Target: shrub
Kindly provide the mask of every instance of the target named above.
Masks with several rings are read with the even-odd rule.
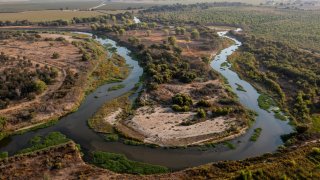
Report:
[[[193,104],[193,102],[190,96],[188,95],[182,94],[179,94],[175,95],[173,98],[172,96],[172,100],[173,104],[176,104],[180,106],[189,106]]]
[[[90,54],[86,53],[85,52],[82,56],[82,61],[89,61],[91,59]]]
[[[56,41],[65,41],[67,40],[63,37],[59,37],[54,40]]]
[[[174,36],[170,36],[169,38],[168,36],[168,41],[170,44],[174,46],[176,43],[176,37]]]
[[[93,152],[93,163],[100,167],[111,170],[112,171],[120,173],[141,174],[149,174],[164,173],[169,172],[168,168],[161,166],[138,162],[127,159],[124,155],[112,153],[104,152]]]
[[[195,30],[192,30],[191,34],[191,38],[194,39],[199,39],[200,38],[200,34],[198,30],[197,29],[193,29]]]
[[[3,159],[7,158],[8,156],[8,152],[0,152],[0,160]]]
[[[206,113],[204,109],[199,108],[197,111],[197,116],[200,118],[205,118],[206,117]]]
[[[172,104],[172,109],[177,112],[186,112],[190,111],[190,107],[188,106],[180,106],[176,104],[174,104],[173,106]]]
[[[105,140],[109,142],[113,142],[118,141],[119,137],[117,134],[109,134],[105,135]]]
[[[34,88],[37,93],[41,93],[45,91],[47,88],[47,87],[46,83],[40,80],[38,80],[34,82]]]
[[[200,100],[197,104],[197,106],[202,107],[211,107],[211,106],[210,102],[209,102],[205,100]]]
[[[60,54],[56,52],[54,52],[51,58],[53,59],[57,59],[60,58]]]

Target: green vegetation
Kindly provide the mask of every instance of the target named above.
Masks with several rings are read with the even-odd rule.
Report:
[[[257,140],[259,137],[261,133],[262,129],[263,128],[258,128],[254,129],[254,131],[251,137],[250,136],[250,141],[257,141]]]
[[[269,96],[265,94],[261,94],[258,98],[258,103],[259,107],[263,109],[268,111],[274,104],[274,101]]]
[[[118,134],[106,134],[105,136],[105,140],[109,142],[115,142],[119,140],[119,138]]]
[[[29,147],[21,150],[17,153],[22,154],[32,152],[38,150],[47,148],[53,146],[68,142],[71,139],[65,138],[67,137],[59,132],[52,132],[45,136],[46,137],[37,136],[33,137],[29,142]]]
[[[6,118],[1,116],[0,116],[0,132],[3,132],[1,131],[5,128],[6,122]],[[0,137],[0,139],[1,139],[1,138]]]
[[[120,82],[127,77],[130,71],[129,67],[128,67],[124,58],[115,53],[113,53],[111,58],[107,60],[103,59],[95,70],[91,75],[89,79],[90,81],[90,86],[87,91],[89,92],[104,84],[109,83],[116,82]],[[117,88],[123,88],[122,85]]]
[[[8,152],[0,152],[0,160],[3,159],[7,158],[8,156]]]
[[[173,23],[188,22],[197,22],[201,24],[205,24],[225,26],[232,26],[241,27],[250,34],[255,36],[261,38],[289,43],[304,48],[308,48],[320,51],[320,29],[318,21],[320,17],[320,11],[314,11],[292,10],[285,9],[264,8],[245,6],[234,6],[214,7],[215,4],[195,4],[186,6],[177,4],[179,5],[157,7],[151,8],[144,11],[144,12],[140,17],[142,21],[159,19],[164,21]]]
[[[227,62],[223,62],[220,66],[221,68],[225,68],[229,67],[229,63]]]
[[[276,118],[280,120],[284,120],[283,121],[287,120],[287,117],[286,116],[281,113],[283,112],[277,111],[275,112],[273,113],[275,113],[274,116]]]
[[[183,94],[178,94],[172,97],[172,104],[173,102],[172,108],[174,111],[181,112],[186,112],[190,110],[190,105],[191,107],[193,103],[191,97],[187,95]]]
[[[144,145],[144,143],[139,141],[129,139],[125,139],[124,142],[124,144],[134,146],[139,146]]]
[[[225,143],[224,141],[224,145],[225,145],[230,149],[236,149],[236,146],[230,142],[226,141]]]
[[[245,160],[237,161],[227,161],[215,163],[211,163],[206,165],[185,170],[185,174],[184,178],[189,179],[236,179],[282,179],[285,177],[288,179],[319,179],[320,175],[319,171],[320,153],[320,143],[311,143],[300,147],[283,150],[273,154],[269,153],[259,157],[250,158]]]
[[[174,96],[173,95],[172,100],[173,104],[176,104],[180,106],[189,106],[193,104],[191,97],[187,95],[183,94],[178,94]]]
[[[204,109],[200,108],[197,110],[197,114],[198,118],[206,118],[206,113]]]
[[[120,85],[116,85],[114,86],[109,88],[108,91],[113,91],[121,89],[125,87],[125,85],[123,84],[118,84]]]
[[[93,117],[88,120],[88,124],[90,128],[94,129],[96,132],[105,133],[114,133],[114,130],[111,124],[105,121],[104,118],[105,118],[119,110],[125,111],[129,109],[131,105],[129,104],[131,104],[128,97],[129,95],[127,94],[120,97],[113,99],[113,100],[106,103],[95,113]]]
[[[237,87],[236,89],[239,91],[241,91],[246,92],[246,91],[243,86],[239,85],[241,84],[236,83]]]
[[[123,155],[119,154],[105,152],[101,152],[97,151],[99,152],[93,152],[93,163],[98,166],[119,173],[140,174],[152,174],[165,173],[170,172],[168,168],[162,166],[152,165],[145,163],[138,162],[129,160]]]
[[[312,118],[312,126],[311,131],[316,132],[320,132],[320,115],[313,115]]]

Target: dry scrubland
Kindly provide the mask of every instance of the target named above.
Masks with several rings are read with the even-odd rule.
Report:
[[[54,68],[58,74],[47,87],[46,90],[41,93],[31,100],[27,98],[19,100],[12,100],[8,106],[0,111],[1,116],[3,116],[7,118],[6,130],[10,131],[33,124],[42,120],[47,120],[61,115],[73,109],[79,101],[81,97],[80,89],[76,89],[68,90],[71,92],[65,92],[68,85],[66,84],[70,77],[85,69],[89,65],[85,62],[81,61],[81,55],[78,48],[71,44],[72,37],[60,35],[40,34],[41,37],[34,41],[13,38],[11,39],[1,40],[1,52],[2,52],[11,57],[17,57],[17,60],[12,60],[5,66],[0,69],[2,69],[1,74],[6,70],[10,70],[11,66],[10,64],[19,59],[23,61],[32,63],[28,70],[35,70],[37,66],[50,68]],[[58,92],[65,95],[63,99],[55,98],[53,96],[58,96]],[[65,42],[53,40],[59,37],[63,37],[67,40]],[[52,59],[53,54],[59,52],[59,58],[55,59]],[[34,121],[24,121],[23,119],[30,117]],[[35,116],[35,108],[41,111]],[[51,40],[44,40],[48,38]]]
[[[12,32],[3,32],[0,42],[1,46],[1,58],[3,65],[0,69],[1,78],[6,80],[1,90],[2,96],[0,100],[1,109],[0,110],[1,124],[1,138],[7,134],[19,130],[24,130],[58,118],[76,109],[84,96],[86,90],[90,91],[105,83],[116,80],[119,81],[126,77],[129,71],[125,63],[124,59],[114,56],[107,60],[104,48],[94,41],[90,40],[87,36],[68,34],[64,35],[60,34],[35,34]],[[10,83],[18,83],[20,86],[11,87]]]

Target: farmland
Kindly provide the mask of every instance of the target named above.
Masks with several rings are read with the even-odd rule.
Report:
[[[0,21],[18,21],[27,20],[31,22],[41,22],[45,21],[62,20],[71,20],[75,17],[81,18],[88,17],[93,17],[101,15],[103,15],[104,14],[99,12],[93,11],[71,11],[51,10],[45,10],[41,11],[31,11],[15,13],[1,13],[0,16]]]

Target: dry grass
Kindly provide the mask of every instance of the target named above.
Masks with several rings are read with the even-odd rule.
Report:
[[[40,22],[58,20],[62,19],[63,20],[70,20],[74,18],[75,17],[81,18],[88,17],[92,17],[100,15],[102,15],[102,13],[95,11],[70,11],[50,10],[44,10],[42,11],[32,11],[13,13],[1,13],[0,16],[0,21],[8,21],[27,20],[33,22]]]

